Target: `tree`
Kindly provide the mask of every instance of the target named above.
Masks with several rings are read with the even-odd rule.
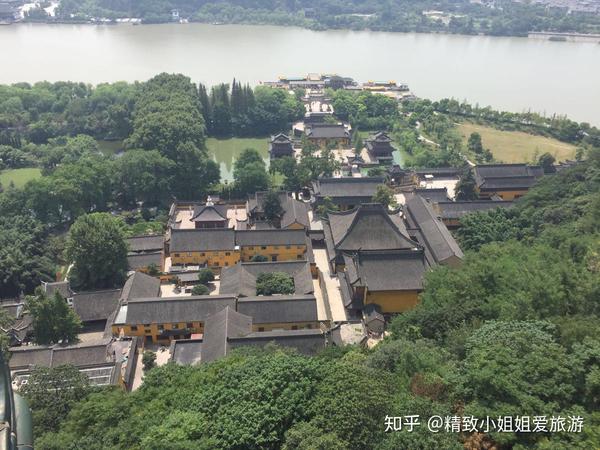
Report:
[[[547,152],[540,155],[540,156],[538,160],[539,165],[543,168],[545,174],[557,172],[555,167],[554,164],[556,160],[554,156]]]
[[[266,218],[271,222],[278,222],[284,212],[280,200],[278,192],[271,190],[266,193],[264,200],[264,213]]]
[[[49,431],[57,430],[60,424],[68,415],[73,406],[86,397],[89,392],[89,379],[76,368],[68,365],[51,368],[39,366],[32,369],[28,382],[20,388],[20,393],[27,399],[32,410],[35,436],[39,436]]]
[[[77,336],[82,327],[81,321],[72,308],[67,305],[66,299],[61,296],[58,292],[49,298],[42,292],[38,291],[36,295],[27,298],[27,307],[33,318],[34,339],[37,344],[44,345],[60,343],[71,343],[77,340]]]
[[[156,366],[156,354],[149,350],[143,351],[142,360],[144,372],[146,372],[150,370]]]
[[[484,151],[482,143],[481,135],[476,132],[474,132],[470,134],[467,145],[468,150],[476,155],[481,155]]]
[[[476,184],[474,176],[472,171],[469,167],[463,171],[459,180],[456,186],[456,200],[467,201],[474,200],[478,198],[475,188],[476,188]]]
[[[6,212],[0,213],[0,298],[14,298],[23,293],[30,294],[43,281],[52,281],[55,276],[55,266],[48,249],[47,230],[40,222],[24,215],[17,215],[11,216],[8,211],[14,212],[15,205],[8,208]],[[7,200],[8,194],[4,193],[0,196]],[[17,202],[22,200],[14,198]]]
[[[354,130],[353,142],[353,146],[354,154],[358,156],[360,155],[364,146],[364,144],[359,132],[357,128],[356,130]]]
[[[208,268],[204,268],[199,271],[198,275],[198,279],[200,283],[204,285],[208,285],[210,282],[214,281],[215,277],[213,271]]]
[[[396,200],[394,194],[393,190],[384,184],[382,184],[377,186],[376,192],[371,200],[375,203],[379,203],[383,205],[387,209],[392,208],[396,208],[398,205]]]
[[[258,274],[256,281],[256,295],[292,294],[295,292],[294,281],[293,277],[284,272],[264,272]]]
[[[195,285],[192,289],[192,295],[209,295],[210,291],[207,285],[201,284],[197,284],[199,285]]]
[[[282,448],[284,450],[349,450],[349,446],[345,441],[341,439],[333,432],[325,432],[318,427],[311,423],[301,422],[291,427],[285,434],[285,442]]]
[[[147,270],[148,275],[155,276],[159,275],[160,274],[160,270],[158,266],[154,263],[150,263],[152,264],[148,265]]]
[[[266,170],[266,165],[259,153],[253,149],[245,149],[240,155],[240,157],[235,161],[233,175],[237,192],[241,195],[245,195],[259,191],[268,189],[270,181],[269,176]]]
[[[75,287],[90,289],[99,288],[108,288],[118,286],[124,281],[127,268],[127,245],[125,241],[121,222],[107,213],[94,213],[79,217],[69,231],[66,247],[66,253],[69,260],[73,262],[73,267],[70,274],[71,284]]]
[[[466,250],[478,250],[482,245],[496,241],[501,242],[520,237],[522,233],[522,229],[526,224],[519,220],[518,215],[509,209],[499,208],[486,211],[481,211],[468,214],[461,218],[461,226],[456,232],[462,248]]]
[[[129,150],[116,160],[115,166],[117,190],[120,194],[119,203],[126,207],[135,206],[137,201],[152,205],[157,205],[171,199],[172,180],[175,163],[162,155],[156,150],[149,151],[143,150]]]
[[[331,198],[327,196],[323,198],[322,202],[317,208],[317,214],[322,218],[326,218],[328,213],[331,212],[335,212],[339,210],[339,207],[335,204],[333,202]]]
[[[502,416],[533,415],[548,415],[559,414],[570,401],[574,392],[572,383],[570,363],[564,349],[553,340],[553,328],[548,322],[487,322],[467,339],[464,369],[461,373],[457,397],[465,401],[465,413],[483,418],[488,415]],[[511,433],[492,433],[492,437],[498,442],[507,444],[515,442],[516,436]]]
[[[212,186],[220,180],[220,172],[218,164],[206,156],[205,152],[196,147],[193,143],[188,142],[180,144],[177,148],[177,157],[175,161],[175,165],[171,189],[171,193],[179,198],[186,199],[195,199],[204,197]]]

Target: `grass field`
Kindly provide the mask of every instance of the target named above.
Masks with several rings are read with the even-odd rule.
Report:
[[[532,162],[538,156],[546,152],[550,153],[559,161],[573,158],[575,154],[576,146],[553,139],[517,131],[504,131],[489,127],[468,122],[464,122],[458,126],[460,132],[466,145],[466,143],[471,133],[476,132],[480,134],[482,138],[483,147],[491,150],[495,159],[507,163]]]
[[[10,185],[11,181],[13,182],[15,187],[21,187],[25,185],[29,180],[35,179],[41,177],[41,173],[40,169],[36,168],[24,168],[20,169],[5,170],[0,172],[0,185],[6,188]]]
[[[221,177],[222,181],[226,180],[231,181],[233,178],[233,165],[239,154],[246,148],[254,148],[259,152],[267,164],[269,159],[268,154],[269,138],[236,138],[224,139],[208,138],[206,143],[209,153],[220,166]]]

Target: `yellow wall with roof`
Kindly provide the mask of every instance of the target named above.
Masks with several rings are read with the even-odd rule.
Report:
[[[184,334],[184,330],[193,333],[203,333],[204,329],[204,323],[201,321],[193,321],[189,322],[165,323],[135,324],[137,325],[112,325],[112,331],[113,335],[117,336],[122,333],[126,336],[151,337],[153,343],[168,342],[172,340],[173,336],[166,337],[162,339],[158,338],[164,330],[182,330],[182,334]]]
[[[261,255],[265,257],[270,261],[276,260],[277,261],[287,261],[302,260],[306,259],[307,248],[305,244],[300,245],[266,245],[241,246],[241,261],[246,262],[251,261],[252,257],[256,255]],[[274,255],[276,259],[272,259]]]
[[[206,251],[202,252],[198,251],[184,252],[171,252],[171,265],[202,265],[206,264],[209,267],[214,267],[216,268],[232,266],[236,264],[240,259],[240,254],[239,250],[222,250],[218,251]]]
[[[414,308],[418,303],[418,298],[419,292],[415,290],[411,291],[367,291],[364,304],[376,304],[380,306],[383,313],[400,313]]]

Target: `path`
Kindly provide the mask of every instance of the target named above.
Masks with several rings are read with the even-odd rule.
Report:
[[[329,309],[330,309],[333,322],[342,322],[347,320],[346,312],[342,301],[339,283],[337,276],[332,277],[329,268],[327,253],[325,249],[313,249],[316,265],[321,272],[324,279],[329,301]]]

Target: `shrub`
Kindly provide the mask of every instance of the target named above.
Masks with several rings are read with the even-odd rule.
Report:
[[[274,272],[270,273],[261,273],[258,275],[256,285],[257,295],[291,294],[294,294],[294,280],[289,274],[282,272]]]

